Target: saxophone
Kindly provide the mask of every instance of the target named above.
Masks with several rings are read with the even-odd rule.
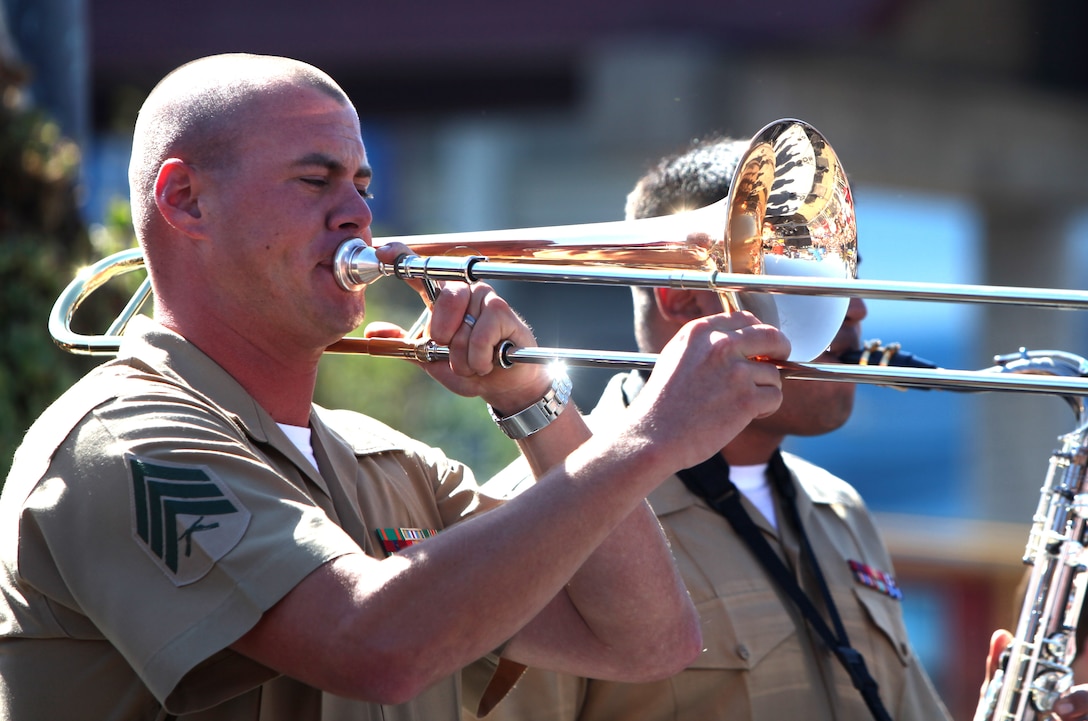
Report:
[[[1031,569],[1015,634],[1002,656],[980,699],[973,721],[1030,721],[1047,717],[1058,697],[1073,683],[1071,664],[1077,652],[1075,636],[1088,580],[1084,550],[1088,540],[1088,422],[1082,397],[1064,396],[1076,415],[1076,429],[1059,438],[1061,446],[1052,454],[1023,559]],[[1088,377],[1088,361],[1075,355],[1058,351],[1022,351],[995,358],[995,371]]]

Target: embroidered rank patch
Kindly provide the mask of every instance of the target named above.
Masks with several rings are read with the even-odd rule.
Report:
[[[205,576],[222,557],[238,544],[247,529],[251,515],[234,493],[205,466],[182,465],[128,455],[127,460],[131,475],[133,534],[158,565],[177,586],[190,584]]]
[[[902,593],[892,575],[855,560],[849,560],[848,564],[857,582],[892,598],[898,600],[902,599]]]
[[[420,542],[438,533],[438,529],[402,528],[385,528],[375,530],[379,542],[387,557],[402,549]]]

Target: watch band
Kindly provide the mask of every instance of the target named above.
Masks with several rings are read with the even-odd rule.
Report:
[[[546,427],[558,417],[569,402],[572,389],[571,380],[565,371],[559,369],[553,373],[552,386],[542,398],[523,410],[504,418],[499,417],[489,404],[488,408],[495,423],[510,439],[519,440],[527,437]]]

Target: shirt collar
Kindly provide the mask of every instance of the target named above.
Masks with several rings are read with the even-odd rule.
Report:
[[[289,439],[266,410],[255,400],[235,378],[188,340],[146,316],[136,316],[130,322],[128,328],[122,337],[117,362],[146,365],[149,369],[171,381],[191,389],[215,406],[235,423],[252,441],[271,445],[290,459],[309,478],[327,494],[327,486],[320,474]],[[315,426],[315,414],[311,413],[311,425]]]

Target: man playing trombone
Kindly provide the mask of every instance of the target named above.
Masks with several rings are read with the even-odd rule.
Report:
[[[230,55],[200,59],[168,75],[150,94],[136,123],[130,175],[134,224],[155,293],[154,320],[137,317],[124,336],[118,359],[93,371],[41,416],[20,447],[0,499],[0,718],[13,719],[439,719],[458,715],[460,668],[495,648],[509,661],[625,681],[647,681],[674,673],[694,659],[701,647],[697,619],[645,497],[663,479],[723,447],[754,418],[774,412],[781,399],[779,372],[753,357],[786,358],[790,345],[780,332],[741,312],[695,319],[664,350],[656,370],[623,422],[592,437],[578,412],[564,411],[570,385],[535,365],[497,371],[492,359],[501,340],[534,346],[529,328],[487,285],[452,283],[433,302],[430,335],[450,348],[449,362],[429,364],[426,370],[455,393],[481,396],[542,477],[521,497],[501,504],[480,495],[468,469],[363,415],[315,407],[311,398],[323,350],[364,320],[364,292],[343,290],[333,278],[333,252],[348,238],[370,239],[370,174],[356,109],[326,74],[301,62],[264,56]],[[401,247],[382,248],[380,258],[392,261]]]

